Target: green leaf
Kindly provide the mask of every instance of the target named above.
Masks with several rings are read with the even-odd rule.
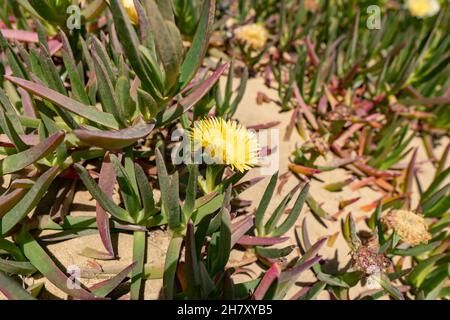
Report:
[[[208,48],[210,36],[212,32],[214,21],[216,6],[216,0],[204,0],[200,19],[191,47],[187,53],[184,61],[181,67],[181,73],[180,80],[181,87],[184,87],[192,80],[201,64]]]
[[[178,260],[180,255],[181,248],[183,241],[183,237],[179,236],[174,236],[171,240],[168,247],[165,262],[163,280],[163,284],[164,298],[168,300],[172,300],[174,293],[175,277],[178,264]]]
[[[164,19],[157,5],[154,0],[146,0],[144,4],[148,18],[149,24],[155,40],[155,45],[165,71],[165,77],[167,88],[171,88],[177,81],[179,77],[179,73],[181,62],[181,35],[173,22]]]
[[[45,251],[24,227],[17,239],[18,242],[24,254],[31,263],[53,284],[58,288],[64,292],[77,299],[87,300],[102,299],[94,295],[81,287],[77,288],[73,282],[67,277],[65,273],[61,271],[48,255]],[[74,287],[68,286],[68,282],[74,284]]]
[[[120,0],[110,0],[110,8],[118,36],[121,43],[124,51],[133,69],[136,73],[139,78],[147,88],[153,86],[151,82],[147,73],[145,72],[139,52],[138,48],[139,46],[139,41],[133,26],[132,26],[129,18]]]
[[[332,216],[321,207],[318,203],[312,196],[313,195],[308,194],[306,197],[306,202],[311,210],[311,212],[320,218],[323,218],[328,220],[333,221],[333,220]]]
[[[445,256],[443,255],[438,255],[436,256],[430,257],[416,265],[413,270],[409,275],[407,279],[409,283],[410,283],[417,287],[420,287],[426,278],[435,267],[436,262]]]
[[[110,158],[116,175],[116,179],[119,185],[120,194],[121,194],[123,202],[127,211],[132,217],[136,218],[140,210],[140,200],[138,191],[134,188],[133,184],[132,179],[125,169],[121,164],[119,160],[115,155],[111,154]]]
[[[276,225],[281,217],[285,212],[286,207],[292,198],[293,194],[297,191],[298,187],[298,186],[286,195],[274,211],[269,219],[265,225],[265,234],[270,235],[274,229],[275,229]]]
[[[26,215],[32,211],[45,193],[52,182],[59,172],[60,168],[57,166],[51,168],[44,173],[38,178],[33,186],[26,194],[19,203],[18,203],[0,220],[1,230],[1,234],[4,235],[11,231],[13,227],[19,223]]]
[[[127,267],[115,276],[113,278],[100,282],[89,288],[91,292],[93,292],[96,296],[101,297],[105,297],[109,294],[122,283],[125,279],[136,266],[136,265],[135,261],[129,266]]]
[[[10,116],[13,114],[5,114],[0,108],[0,126],[3,131],[14,145],[17,151],[19,152],[28,149],[28,147],[19,136],[19,132],[16,129],[12,120],[13,120],[18,117]],[[2,93],[0,88],[0,100],[1,98],[1,93]],[[20,126],[20,123],[17,123],[16,124],[17,127],[17,124]]]
[[[184,221],[188,221],[190,218],[194,210],[195,206],[195,202],[197,194],[197,188],[198,174],[199,176],[198,170],[198,166],[196,165],[190,165],[192,166],[188,166],[190,172],[189,173],[189,177],[188,184],[186,192],[186,196],[183,208],[182,209],[184,216]]]
[[[393,255],[400,256],[418,256],[431,251],[438,247],[438,246],[442,243],[438,241],[427,244],[420,245],[407,249],[394,249],[392,252]]]
[[[187,286],[187,293],[190,298],[198,298],[198,290],[197,288],[200,284],[200,268],[198,259],[197,255],[197,251],[194,231],[194,227],[192,221],[189,221],[187,227],[185,245],[186,249],[185,264],[185,271]]]
[[[172,178],[169,177],[164,161],[163,157],[159,149],[155,149],[156,159],[156,163],[158,174],[158,179],[160,187],[161,192],[162,206],[164,207],[164,211],[167,215],[169,224],[169,226],[172,230],[176,230],[180,225],[181,221],[180,208],[178,201],[179,194],[178,193],[178,176],[177,172]]]
[[[125,127],[125,118],[124,114],[123,105],[119,105],[119,102],[116,95],[115,89],[110,79],[107,74],[105,67],[100,60],[96,52],[94,52],[92,56],[93,58],[96,72],[96,76],[98,88],[103,108],[108,114],[112,114],[121,127]]]
[[[85,105],[77,101],[63,95],[51,89],[45,87],[40,84],[26,80],[10,76],[6,76],[5,78],[15,84],[40,97],[48,100],[73,113],[99,124],[100,124],[112,129],[118,129],[119,125],[112,115],[104,112],[99,111],[94,107]]]
[[[74,168],[75,168],[84,184],[90,193],[98,202],[104,210],[108,212],[113,216],[118,219],[123,221],[132,223],[134,222],[126,210],[118,206],[110,199],[103,193],[95,181],[91,177],[88,171],[84,167],[79,164],[74,164]]]
[[[6,272],[8,274],[17,274],[27,276],[31,275],[37,271],[37,270],[31,263],[23,261],[17,261],[1,259],[0,257],[0,271]]]
[[[135,231],[133,238],[133,261],[136,265],[133,269],[131,280],[131,285],[130,296],[131,300],[138,300],[140,296],[141,287],[142,281],[144,274],[144,268],[146,249],[146,232],[139,231]]]
[[[295,246],[291,245],[283,248],[270,248],[257,246],[255,249],[257,254],[263,257],[270,259],[278,259],[282,257],[284,257],[288,255],[294,250]]]
[[[270,234],[271,236],[276,237],[280,236],[284,234],[290,230],[293,227],[297,220],[300,214],[309,191],[309,184],[308,184],[303,187],[291,211],[285,221]]]
[[[144,138],[149,135],[155,126],[153,121],[148,123],[135,125],[135,126],[119,130],[103,131],[97,131],[82,129],[77,129],[73,131],[76,137],[81,140],[81,141],[90,145],[99,147],[110,150],[119,150],[131,146],[139,140]]]
[[[155,202],[154,203],[153,191],[151,185],[148,180],[146,175],[143,170],[141,166],[135,163],[135,168],[136,178],[143,207],[142,221],[144,221],[148,218],[156,213]]]
[[[258,234],[263,234],[264,227],[263,222],[264,215],[272,197],[275,189],[278,178],[278,170],[271,178],[258,207],[255,214],[255,225],[258,231]]]
[[[30,295],[25,289],[23,289],[21,285],[1,271],[0,272],[0,292],[1,292],[5,295],[7,299],[12,300],[35,300],[35,298]]]
[[[392,285],[389,279],[386,275],[383,274],[379,282],[383,289],[388,292],[390,296],[397,300],[404,300],[404,298],[401,292],[396,288]]]
[[[0,161],[0,174],[4,174],[3,175],[18,171],[28,166],[45,157],[55,150],[61,143],[64,139],[65,135],[63,132],[57,132],[39,144],[31,148],[16,154],[11,155]]]

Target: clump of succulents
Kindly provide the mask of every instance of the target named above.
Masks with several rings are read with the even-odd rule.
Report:
[[[316,299],[322,292],[334,299],[350,299],[350,291],[360,283],[369,283],[373,289],[358,295],[355,299],[376,299],[388,295],[394,299],[448,299],[449,191],[448,145],[441,159],[434,157],[433,146],[448,126],[448,6],[431,1],[407,1],[407,8],[387,7],[382,29],[370,32],[361,26],[363,14],[351,2],[340,4],[342,11],[318,1],[215,1],[153,0],[31,1],[15,0],[1,5],[0,60],[0,170],[3,178],[0,199],[0,292],[9,299],[38,299],[44,286],[23,281],[40,274],[71,298],[101,300],[124,296],[132,300],[144,298],[144,280],[159,278],[163,280],[162,297],[166,299]],[[306,142],[294,151],[289,168],[301,181],[272,210],[268,209],[277,187],[280,194],[287,175],[273,174],[254,212],[247,212],[239,195],[262,179],[244,179],[249,170],[260,165],[263,149],[254,133],[233,118],[243,97],[249,75],[256,75],[262,70],[267,85],[277,87],[283,111],[294,110],[285,138],[289,140],[295,129]],[[337,216],[329,214],[310,191],[310,181],[318,173],[346,167],[353,177],[323,187],[330,192],[337,192],[357,178],[386,191],[383,198],[365,208],[372,215],[365,220],[367,228],[359,231],[351,213],[341,220],[342,234],[350,248],[351,264],[330,272],[329,261],[319,254],[326,242],[330,247],[338,234],[312,241],[305,220],[300,232],[295,228],[305,203],[319,222],[337,223]],[[45,244],[96,234],[104,247],[83,247],[79,254],[99,261],[119,258],[111,237],[113,233],[133,234],[132,264],[115,271],[113,276],[90,287],[66,285],[72,280],[45,249]],[[415,135],[420,135],[436,172],[432,183],[424,190],[417,175],[417,151],[409,146]],[[157,228],[163,229],[170,238],[163,267],[154,267],[146,255],[148,236]],[[71,215],[71,208],[76,192],[85,189],[95,201],[95,215]],[[226,50],[219,62],[208,55],[212,32],[227,30],[225,45],[237,45]],[[264,272],[238,284],[235,279],[251,263],[259,263]],[[182,163],[172,161],[181,143],[171,139],[181,129],[188,141]],[[298,277],[309,269],[314,281],[299,285]],[[412,207],[414,182],[421,191],[418,207]],[[323,166],[316,162],[331,151],[337,158]],[[339,213],[356,199],[345,199],[339,205]],[[244,253],[241,261],[232,261],[232,252]],[[219,79],[228,71],[224,91],[219,85]],[[235,74],[242,75],[238,88],[233,90]],[[237,20],[224,27],[223,22],[230,14]],[[409,155],[413,155],[406,166],[399,163]],[[295,229],[296,246],[288,235]],[[132,284],[123,292],[122,284],[128,281]],[[391,13],[401,9],[399,20]],[[40,233],[45,230],[54,231],[47,236]]]

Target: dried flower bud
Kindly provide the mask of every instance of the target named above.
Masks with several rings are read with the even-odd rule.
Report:
[[[420,18],[430,17],[435,15],[439,12],[440,8],[440,4],[438,0],[407,0],[407,1],[406,5],[410,12],[412,16],[414,16]]]
[[[385,271],[391,264],[390,260],[382,253],[379,253],[377,249],[367,245],[360,245],[352,254],[352,259],[353,267],[357,270],[363,272],[365,275],[369,276],[374,274],[378,274]]]
[[[253,24],[249,25],[245,25],[235,30],[235,36],[237,40],[252,49],[256,51],[262,50],[265,46],[267,42],[268,38],[268,33],[266,29],[262,26],[257,24]]]
[[[425,221],[423,217],[413,212],[405,210],[393,210],[387,214],[382,217],[382,221],[390,228],[394,230],[401,238],[404,241],[412,245],[417,245],[421,243],[426,243],[431,239],[431,235],[428,231],[428,228]]]

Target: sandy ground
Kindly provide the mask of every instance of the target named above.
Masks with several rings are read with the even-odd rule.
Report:
[[[277,93],[266,88],[261,79],[251,79],[248,84],[247,91],[235,117],[248,126],[275,121],[281,121],[280,125],[275,128],[280,130],[280,144],[278,150],[279,167],[280,175],[288,171],[288,157],[302,141],[295,131],[288,142],[282,140],[291,116],[291,112],[279,113],[279,107],[273,103],[268,103],[261,105],[256,105],[256,96],[258,91],[262,91],[269,96],[276,99]],[[94,261],[78,254],[87,247],[104,250],[98,235],[92,235],[57,243],[53,243],[45,247],[62,267],[77,266],[84,268],[91,268],[96,265],[104,269],[125,267],[131,263],[132,251],[132,236],[127,234],[113,235],[113,240],[117,244],[116,249],[120,258],[114,261]],[[382,194],[369,188],[363,188],[353,192],[350,187],[345,187],[343,191],[334,193],[326,191],[322,188],[325,184],[344,180],[348,175],[345,170],[338,169],[333,171],[318,174],[317,178],[323,181],[313,180],[311,184],[311,192],[315,199],[322,204],[324,209],[332,214],[337,213],[339,200],[361,197],[360,200],[346,208],[339,218],[345,217],[347,213],[351,212],[358,223],[358,227],[365,228],[364,218],[371,214],[360,209],[361,206],[366,205],[380,198]],[[297,222],[296,228],[300,227],[303,221],[307,224],[311,241],[314,242],[325,236],[330,236],[340,231],[340,221],[333,222],[325,221],[326,227],[319,223],[305,206]],[[168,234],[162,231],[150,232],[148,238],[147,263],[159,267],[163,266],[165,254],[169,239]],[[320,253],[325,259],[335,259],[339,262],[334,268],[343,268],[349,260],[349,248],[340,234],[332,247],[324,246]],[[93,215],[95,211],[95,203],[87,193],[77,192],[71,214],[80,215]],[[254,206],[258,204],[268,182],[269,175],[264,180],[242,194],[242,198],[254,201],[250,211],[254,211]],[[41,297],[49,299],[63,299],[68,298],[65,294],[43,278],[34,281],[45,281],[45,288]],[[159,297],[162,284],[162,280],[147,280],[145,286],[145,299],[155,299]],[[286,193],[300,182],[292,176],[285,185],[281,194],[276,194],[272,200],[268,212],[276,207]],[[433,175],[432,165],[427,163],[421,167],[420,178],[424,188],[430,183]],[[307,282],[313,280],[312,273],[306,272],[299,278],[299,282]],[[414,142],[420,149],[418,161],[427,159],[421,144],[418,140]],[[260,176],[260,169],[256,168],[249,172],[247,178]],[[88,287],[101,279],[95,278],[81,281]],[[254,264],[250,268],[257,273],[263,271],[258,265]],[[289,234],[291,238],[291,243],[295,245],[294,228]],[[435,151],[438,156],[443,152],[444,143]],[[239,281],[248,280],[248,276],[239,276],[234,280]],[[322,293],[318,299],[328,299],[328,294]],[[362,289],[358,288],[351,292],[352,297]],[[301,288],[297,287],[290,291],[294,293]],[[233,256],[239,256],[238,252]]]

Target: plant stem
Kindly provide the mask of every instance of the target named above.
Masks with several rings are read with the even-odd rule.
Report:
[[[173,299],[175,279],[179,256],[183,240],[183,237],[178,235],[174,235],[169,244],[165,262],[163,280],[163,288],[165,296],[165,299],[169,300]]]
[[[135,231],[133,237],[133,260],[137,263],[132,273],[131,281],[130,300],[138,300],[140,295],[140,291],[143,277],[144,265],[145,256],[146,250],[146,232],[142,231]]]
[[[220,181],[218,181],[222,176],[224,170],[224,166],[222,165],[208,165],[206,171],[206,189],[207,193],[211,193],[211,192],[215,191],[216,187]]]

